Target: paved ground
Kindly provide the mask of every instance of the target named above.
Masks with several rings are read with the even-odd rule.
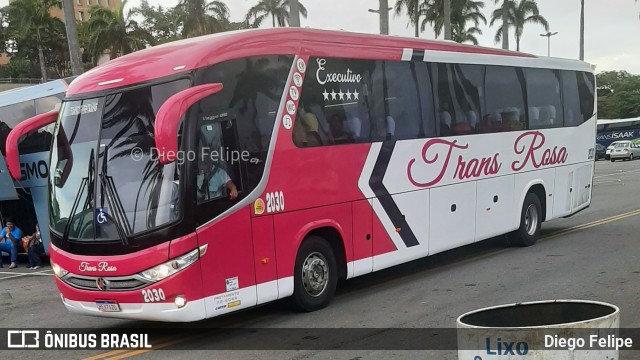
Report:
[[[640,160],[629,162],[597,162],[592,207],[570,218],[543,224],[543,239],[531,248],[508,248],[502,238],[492,239],[349,281],[341,286],[331,306],[321,311],[305,314],[292,312],[285,301],[278,302],[240,313],[191,325],[206,328],[223,328],[231,326],[267,328],[363,328],[374,339],[380,328],[454,328],[457,316],[473,309],[507,303],[548,299],[584,299],[604,301],[618,305],[621,310],[621,326],[640,328],[640,240],[637,235],[640,226],[640,184]],[[66,352],[7,352],[1,359],[17,359],[45,356],[49,358],[120,358],[136,356],[146,359],[199,358],[241,359],[245,358],[308,359],[342,358],[349,359],[373,358],[457,359],[455,351],[426,352],[412,351],[206,351],[211,344],[251,344],[258,340],[249,335],[241,338],[204,330],[201,337],[188,336],[177,327],[167,329],[168,341],[157,343],[165,349],[145,352],[70,351]],[[48,267],[33,272],[22,265],[19,269],[0,271],[0,328],[20,326],[112,328],[154,326],[148,323],[75,316],[68,314],[61,303]],[[621,360],[640,359],[640,352],[622,352]],[[363,342],[362,334],[345,339],[346,344]],[[302,334],[291,341],[301,341]]]

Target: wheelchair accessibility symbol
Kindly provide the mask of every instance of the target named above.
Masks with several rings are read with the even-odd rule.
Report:
[[[107,208],[105,207],[103,208],[96,209],[96,216],[95,218],[97,223],[100,224],[105,224],[107,221]]]

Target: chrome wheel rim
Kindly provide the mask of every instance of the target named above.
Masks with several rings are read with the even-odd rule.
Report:
[[[538,212],[536,207],[534,204],[530,204],[527,208],[525,214],[525,227],[526,231],[530,236],[534,235],[537,229],[538,225]]]
[[[326,259],[321,253],[314,252],[307,256],[302,267],[302,280],[305,291],[310,295],[314,297],[320,296],[323,293],[327,286],[329,277],[330,276],[328,264]]]

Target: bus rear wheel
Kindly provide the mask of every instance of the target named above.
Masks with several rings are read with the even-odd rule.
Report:
[[[333,250],[327,241],[318,236],[311,236],[304,240],[298,252],[296,259],[294,278],[294,285],[293,302],[297,309],[306,312],[314,311],[326,307],[334,296],[337,283],[338,275],[336,260]]]
[[[528,193],[525,198],[522,209],[520,225],[518,229],[507,235],[512,246],[524,247],[534,245],[538,238],[541,229],[542,217],[541,204],[538,196],[534,193]]]

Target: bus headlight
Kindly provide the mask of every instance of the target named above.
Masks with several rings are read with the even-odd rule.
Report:
[[[207,244],[202,246],[203,247],[197,248],[190,252],[159,265],[141,272],[139,275],[150,281],[155,282],[162,280],[186,268],[195,262],[206,253]]]
[[[67,273],[68,275],[68,271],[64,269],[60,266],[57,264],[53,262],[51,262],[52,269],[57,277],[60,278],[64,277]]]

